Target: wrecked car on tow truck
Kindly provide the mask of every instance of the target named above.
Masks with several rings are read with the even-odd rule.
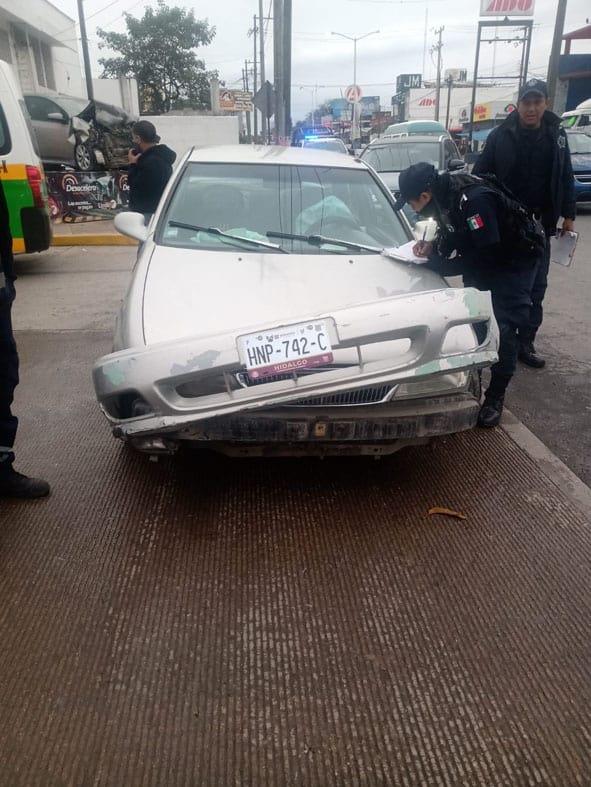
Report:
[[[479,405],[479,369],[497,361],[498,334],[489,293],[449,287],[445,280],[424,266],[396,260],[396,248],[413,238],[408,223],[394,209],[392,195],[368,166],[345,155],[297,148],[233,146],[190,151],[178,165],[147,228],[142,215],[126,212],[115,218],[118,230],[140,241],[137,263],[118,318],[113,353],[98,360],[92,370],[96,394],[115,436],[148,453],[173,453],[183,441],[196,441],[230,455],[282,455],[383,454],[475,426]],[[477,322],[486,326],[484,341],[479,344],[473,328]]]

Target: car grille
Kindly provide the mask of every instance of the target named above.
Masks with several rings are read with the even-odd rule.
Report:
[[[323,407],[346,406],[354,406],[376,404],[385,401],[389,398],[395,387],[390,384],[380,386],[361,388],[354,390],[319,396],[302,399],[289,403],[290,407]]]
[[[394,387],[391,383],[385,385],[361,388],[337,393],[304,398],[291,402],[286,406],[295,407],[320,407],[353,406],[376,404],[386,400],[390,397]],[[284,380],[293,379],[293,374],[271,376],[260,380],[251,380],[246,373],[240,372],[234,375],[242,387],[251,387],[266,383]],[[330,367],[317,367],[312,370],[302,370],[297,374],[304,376],[320,371],[325,371],[339,367],[334,365]]]

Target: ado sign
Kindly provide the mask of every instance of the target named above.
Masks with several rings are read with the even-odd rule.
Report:
[[[481,0],[481,5],[480,16],[533,16],[534,10],[535,0]]]
[[[362,94],[361,88],[357,85],[350,85],[345,92],[345,97],[348,102],[355,104],[359,102],[361,98]]]

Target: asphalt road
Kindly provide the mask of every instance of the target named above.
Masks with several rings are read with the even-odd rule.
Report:
[[[23,369],[15,409],[22,418],[17,447],[19,467],[52,480],[51,498],[29,503],[5,500],[0,507],[0,787],[247,785],[329,787],[376,785],[549,785],[591,785],[589,745],[591,686],[588,680],[591,548],[588,520],[534,458],[504,430],[474,430],[380,460],[236,460],[185,451],[154,464],[114,441],[94,399],[89,372],[91,362],[109,349],[113,316],[134,262],[133,248],[57,249],[43,256],[18,260],[18,301],[14,312]],[[428,514],[433,505],[463,512],[465,521]]]
[[[540,352],[548,361],[544,370],[534,370],[521,365],[508,393],[507,405],[521,421],[588,485],[591,485],[591,207],[580,208],[576,223],[580,236],[575,261],[570,269],[551,264],[550,281],[545,306],[544,322],[536,345]]]

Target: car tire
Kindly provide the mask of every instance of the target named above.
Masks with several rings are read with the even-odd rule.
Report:
[[[91,149],[87,143],[77,143],[74,150],[74,159],[77,170],[85,172],[93,171],[95,164],[94,156]]]

